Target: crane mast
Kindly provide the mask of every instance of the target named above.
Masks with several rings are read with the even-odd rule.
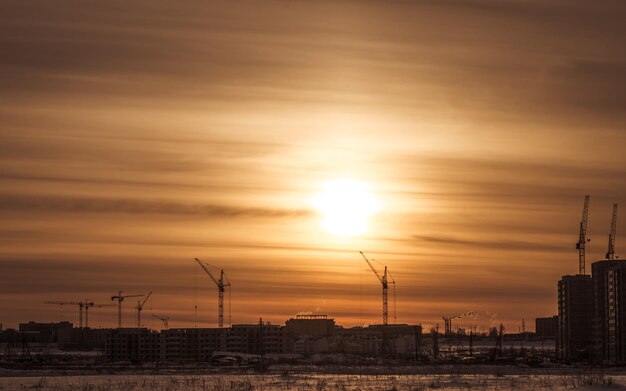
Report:
[[[79,328],[83,328],[83,312],[84,302],[66,301],[47,301],[43,302],[46,304],[67,305],[77,305],[79,309]]]
[[[387,268],[385,265],[382,281],[382,285],[383,293],[382,291],[383,319],[383,324],[387,325],[388,321],[388,289],[387,272]]]
[[[150,291],[143,301],[144,302],[138,301],[137,304],[137,308],[136,306],[137,312],[137,328],[140,328],[141,326],[141,313],[145,304],[150,297],[152,293],[152,291]]]
[[[45,304],[68,305],[74,305],[78,306],[79,310],[79,328],[83,328],[83,308],[85,313],[84,320],[85,318],[84,327],[88,329],[88,312],[89,308],[94,307],[106,307],[111,305],[105,304],[97,304],[88,300],[83,301],[46,301]]]
[[[91,302],[86,301],[83,303],[85,315],[85,328],[88,328],[88,320],[89,320],[88,316],[89,312],[89,308],[93,307],[100,308],[105,307],[114,306],[114,304],[96,304],[93,302]]]
[[[119,290],[117,295],[115,295],[111,296],[111,300],[117,300],[118,302],[118,328],[122,328],[122,302],[123,302],[125,298],[137,297],[141,297],[146,296],[142,294],[134,295],[123,295],[121,290]]]
[[[382,286],[382,308],[383,312],[382,314],[383,320],[383,324],[386,325],[388,324],[388,292],[389,280],[390,272],[389,274],[387,266],[384,266],[384,271],[382,275],[376,270],[370,260],[365,255],[362,251],[359,251],[364,260],[365,260],[380,282]],[[392,277],[391,284],[396,284]],[[395,309],[394,311],[394,322],[395,320]]]
[[[618,205],[616,202],[613,206],[613,210],[611,226],[611,230],[609,235],[608,246],[608,250],[606,254],[606,259],[613,260],[615,259],[615,241],[616,233],[617,215]]]
[[[218,289],[218,327],[223,329],[224,319],[224,296],[225,288],[231,286],[231,285],[226,276],[223,269],[220,269],[220,275],[219,280],[215,278],[208,268],[209,265],[197,258],[195,258],[196,261],[216,285]]]
[[[448,317],[444,316],[442,316],[442,317],[444,321],[444,335],[448,336],[452,334],[452,320],[465,317],[474,315],[474,313],[470,311],[463,314],[456,315]]]
[[[163,328],[167,330],[168,328],[169,330],[169,323],[168,325],[169,319],[169,317],[160,316],[155,314],[154,314],[151,316],[162,321],[163,323]]]
[[[579,274],[584,275],[585,273],[585,253],[586,243],[591,240],[586,238],[587,233],[588,217],[590,196],[586,194],[583,209],[582,218],[580,223],[579,240],[576,244],[576,247],[579,251]]]

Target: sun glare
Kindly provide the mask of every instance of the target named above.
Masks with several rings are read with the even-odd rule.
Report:
[[[324,226],[327,231],[332,234],[343,237],[351,237],[361,235],[366,233],[368,229],[368,221],[379,209],[379,203],[365,183],[351,180],[337,180],[324,184],[322,191],[313,198],[313,206],[324,216]]]

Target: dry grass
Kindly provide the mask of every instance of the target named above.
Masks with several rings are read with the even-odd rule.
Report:
[[[406,375],[400,376],[378,375],[338,375],[304,374],[260,375],[227,375],[165,376],[159,375],[147,376],[131,375],[22,378],[0,378],[0,390],[7,391],[40,390],[65,391],[243,391],[279,391],[283,390],[306,391],[312,390],[325,391],[385,391],[468,390],[482,389],[487,390],[552,390],[583,389],[591,386],[598,387],[611,387],[614,383],[614,379],[599,372],[586,372],[569,375],[502,375],[494,374],[456,375]]]

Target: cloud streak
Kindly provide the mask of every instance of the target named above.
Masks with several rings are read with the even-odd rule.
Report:
[[[0,3],[0,269],[10,282],[1,288],[0,313],[16,313],[4,322],[24,321],[22,308],[37,309],[52,317],[52,310],[31,305],[47,295],[103,295],[117,287],[161,291],[163,308],[191,322],[189,259],[204,255],[232,270],[239,288],[236,309],[241,319],[257,320],[262,307],[278,321],[297,311],[321,310],[355,325],[357,275],[368,272],[356,251],[362,248],[390,266],[399,281],[399,298],[408,321],[440,322],[441,312],[490,311],[513,322],[523,310],[527,319],[554,313],[555,279],[576,269],[575,243],[583,194],[592,193],[590,258],[603,253],[611,206],[626,195],[625,66],[626,6],[620,1],[606,0],[594,5],[568,1],[328,1],[242,0],[236,3],[191,1],[182,6],[171,0],[85,4],[72,0],[55,2],[7,0]],[[372,221],[367,238],[340,239],[323,232],[309,200],[321,183],[338,178],[353,178],[371,183],[384,208]],[[368,319],[378,320],[378,286],[372,275],[362,274]],[[208,289],[202,303],[213,309]],[[618,248],[626,238],[618,228]]]
[[[113,213],[191,215],[199,216],[222,217],[296,217],[310,215],[310,210],[299,210],[260,208],[242,208],[223,205],[205,204],[188,204],[176,202],[149,200],[102,198],[50,197],[0,195],[0,209],[7,211],[27,211],[31,213],[52,213],[56,212],[81,213]]]

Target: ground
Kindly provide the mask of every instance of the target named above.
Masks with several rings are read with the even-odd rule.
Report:
[[[33,390],[55,390],[112,391],[123,390],[212,391],[241,390],[245,391],[260,390],[270,391],[277,390],[350,390],[375,391],[408,390],[412,391],[427,390],[551,390],[626,390],[626,374],[612,375],[600,370],[571,371],[570,373],[561,373],[534,371],[527,373],[517,373],[513,370],[500,372],[477,369],[474,374],[456,373],[387,375],[375,374],[342,374],[291,372],[264,374],[231,374],[219,373],[190,375],[162,374],[140,374],[52,376],[38,376],[36,372],[30,376],[0,377],[0,391]]]

